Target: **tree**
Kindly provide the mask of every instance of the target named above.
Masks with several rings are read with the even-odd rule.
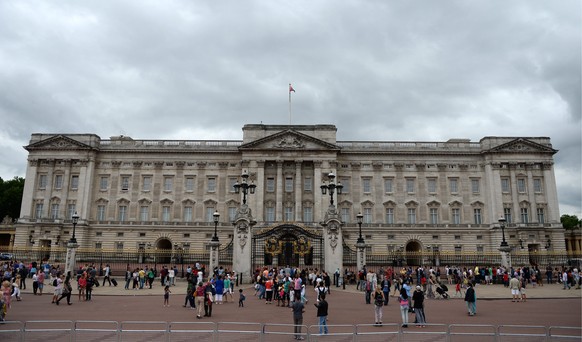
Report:
[[[581,220],[575,215],[569,215],[565,214],[561,216],[560,220],[563,226],[566,230],[570,230],[579,229],[581,224]]]
[[[5,181],[0,177],[0,220],[2,220],[7,216],[13,219],[19,218],[20,214],[20,209],[23,195],[24,185],[24,178],[19,177],[15,177],[11,180]]]

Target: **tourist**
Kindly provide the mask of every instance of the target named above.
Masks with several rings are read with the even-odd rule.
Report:
[[[406,290],[403,287],[400,291],[400,294],[398,299],[399,303],[402,321],[402,327],[407,329],[408,325],[408,321],[409,301],[409,297]]]
[[[509,286],[512,296],[512,302],[519,302],[520,298],[519,299],[520,293],[520,282],[516,277],[512,275],[511,279],[509,282]]]
[[[169,297],[171,292],[168,284],[164,288],[164,307],[169,307]]]
[[[86,291],[87,283],[87,274],[85,271],[81,276],[78,281],[78,297],[79,301],[84,300],[85,300]]]
[[[469,282],[468,285],[465,295],[465,300],[467,305],[468,311],[468,315],[473,317],[476,313],[476,295],[475,291],[471,282]]]
[[[295,337],[293,337],[297,340],[301,340],[305,339],[301,336],[301,327],[303,323],[303,314],[305,311],[304,305],[299,297],[297,297],[293,303],[292,306],[293,317]]]
[[[50,303],[56,303],[57,300],[62,293],[63,283],[63,277],[59,275],[55,278],[56,284],[53,295],[52,302]],[[55,284],[53,281],[53,285]]]
[[[425,327],[426,321],[424,311],[424,294],[420,286],[416,286],[416,290],[414,292],[412,297],[414,310],[416,318],[416,323],[417,327]]]
[[[205,301],[206,291],[204,284],[201,282],[199,282],[196,288],[195,293],[196,298],[197,318],[201,320],[202,314],[202,312],[205,306]]]
[[[328,311],[328,304],[326,300],[325,301],[326,296],[324,292],[323,294],[320,295],[320,300],[318,301],[314,304],[317,308],[317,316],[319,320],[319,334],[328,334],[328,329],[326,321],[327,321]]]
[[[243,289],[241,289],[243,288],[239,289],[239,307],[244,307],[244,302],[246,298],[246,297],[243,293]]]
[[[67,275],[62,285],[62,289],[60,297],[56,300],[56,305],[59,305],[60,300],[66,297],[67,301],[68,306],[72,304],[71,301],[72,287],[70,283],[71,277],[71,273],[67,271]]]
[[[374,292],[374,303],[375,321],[375,325],[382,325],[383,311],[382,313],[384,302],[385,302],[384,293],[381,287],[377,286]]]
[[[105,286],[105,282],[107,281],[109,285],[110,286],[111,286],[111,282],[110,278],[111,274],[111,269],[108,263],[104,269],[103,268],[104,273],[103,282],[102,286]]]

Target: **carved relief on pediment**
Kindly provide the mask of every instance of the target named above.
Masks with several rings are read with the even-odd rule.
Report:
[[[305,143],[302,142],[300,138],[294,135],[290,134],[284,136],[279,138],[278,140],[274,142],[273,147],[280,148],[288,148],[290,149],[305,148]]]

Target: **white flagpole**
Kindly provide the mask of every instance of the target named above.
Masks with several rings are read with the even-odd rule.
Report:
[[[291,125],[291,84],[289,84],[288,93],[289,91],[289,125]]]

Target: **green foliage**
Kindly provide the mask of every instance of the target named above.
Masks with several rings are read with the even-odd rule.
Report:
[[[566,230],[570,230],[579,229],[581,224],[581,220],[575,215],[569,215],[565,214],[561,216],[560,220],[563,226]]]
[[[24,178],[19,177],[15,177],[11,180],[5,181],[0,177],[0,220],[4,220],[4,217],[8,216],[14,219],[18,218],[20,214],[20,209],[22,200],[24,185]]]

